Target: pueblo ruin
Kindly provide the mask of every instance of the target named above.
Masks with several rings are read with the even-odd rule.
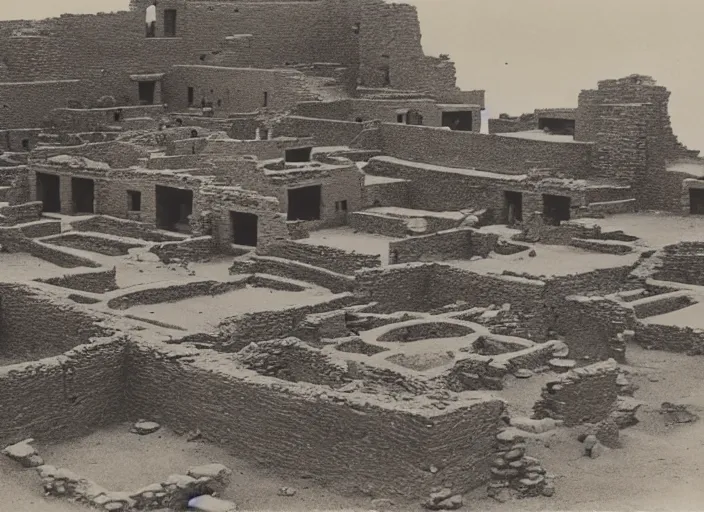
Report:
[[[452,60],[424,55],[415,7],[376,0],[243,1],[133,0],[129,11],[0,23],[0,390],[0,496],[16,510],[312,510],[497,510],[609,508],[672,492],[666,475],[644,461],[659,460],[660,467],[700,447],[694,436],[704,398],[696,386],[704,344],[704,159],[678,141],[668,117],[669,90],[646,75],[611,78],[575,94],[577,108],[542,108],[515,118],[502,114],[482,129],[485,91],[458,89]]]

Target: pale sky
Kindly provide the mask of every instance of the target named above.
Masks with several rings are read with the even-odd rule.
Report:
[[[670,110],[674,128],[681,141],[693,148],[704,150],[704,106],[700,89],[704,76],[704,41],[701,25],[704,15],[704,0],[405,0],[418,7],[426,52],[432,55],[448,53],[458,66],[458,86],[464,89],[486,89],[488,114],[493,118],[502,112],[517,114],[538,108],[575,106],[580,89],[595,87],[598,80],[625,76],[634,73],[650,75],[672,91]],[[18,2],[0,0],[0,19],[39,18],[58,15],[62,12],[94,12],[127,9],[128,0],[25,0]]]

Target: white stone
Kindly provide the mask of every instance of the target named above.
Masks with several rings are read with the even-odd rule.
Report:
[[[190,509],[201,512],[235,512],[237,508],[234,502],[223,500],[207,495],[192,498],[188,503]]]

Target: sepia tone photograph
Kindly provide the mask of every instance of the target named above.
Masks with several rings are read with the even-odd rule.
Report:
[[[276,0],[0,0],[0,512],[162,512],[691,511],[704,510],[704,231],[704,41],[701,37],[702,0]]]

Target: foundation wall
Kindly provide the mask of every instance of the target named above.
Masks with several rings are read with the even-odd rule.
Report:
[[[365,492],[373,496],[389,496],[420,497],[442,481],[451,482],[458,493],[484,484],[489,474],[488,466],[503,405],[498,401],[487,401],[440,416],[425,417],[408,412],[368,405],[362,415],[347,403],[316,398],[302,388],[296,393],[286,393],[273,389],[270,379],[252,376],[246,370],[218,370],[197,359],[192,363],[166,358],[154,348],[137,345],[130,355],[129,403],[132,417],[148,416],[182,433],[198,429],[205,439],[222,443],[245,459],[256,460],[291,476],[305,472],[330,487],[345,493]],[[428,470],[433,463],[440,469],[436,474]],[[173,383],[165,388],[163,382]]]
[[[96,429],[125,420],[124,339],[113,339],[77,347],[59,356],[32,362],[0,367],[0,407],[3,412],[0,418],[0,442],[4,446],[31,437],[41,441],[70,439],[91,433]]]
[[[343,274],[351,274],[360,269],[371,267],[379,267],[381,263],[380,257],[376,255],[360,254],[330,247],[292,242],[283,242],[267,246],[265,250],[259,253],[263,255],[286,259],[290,259]]]

